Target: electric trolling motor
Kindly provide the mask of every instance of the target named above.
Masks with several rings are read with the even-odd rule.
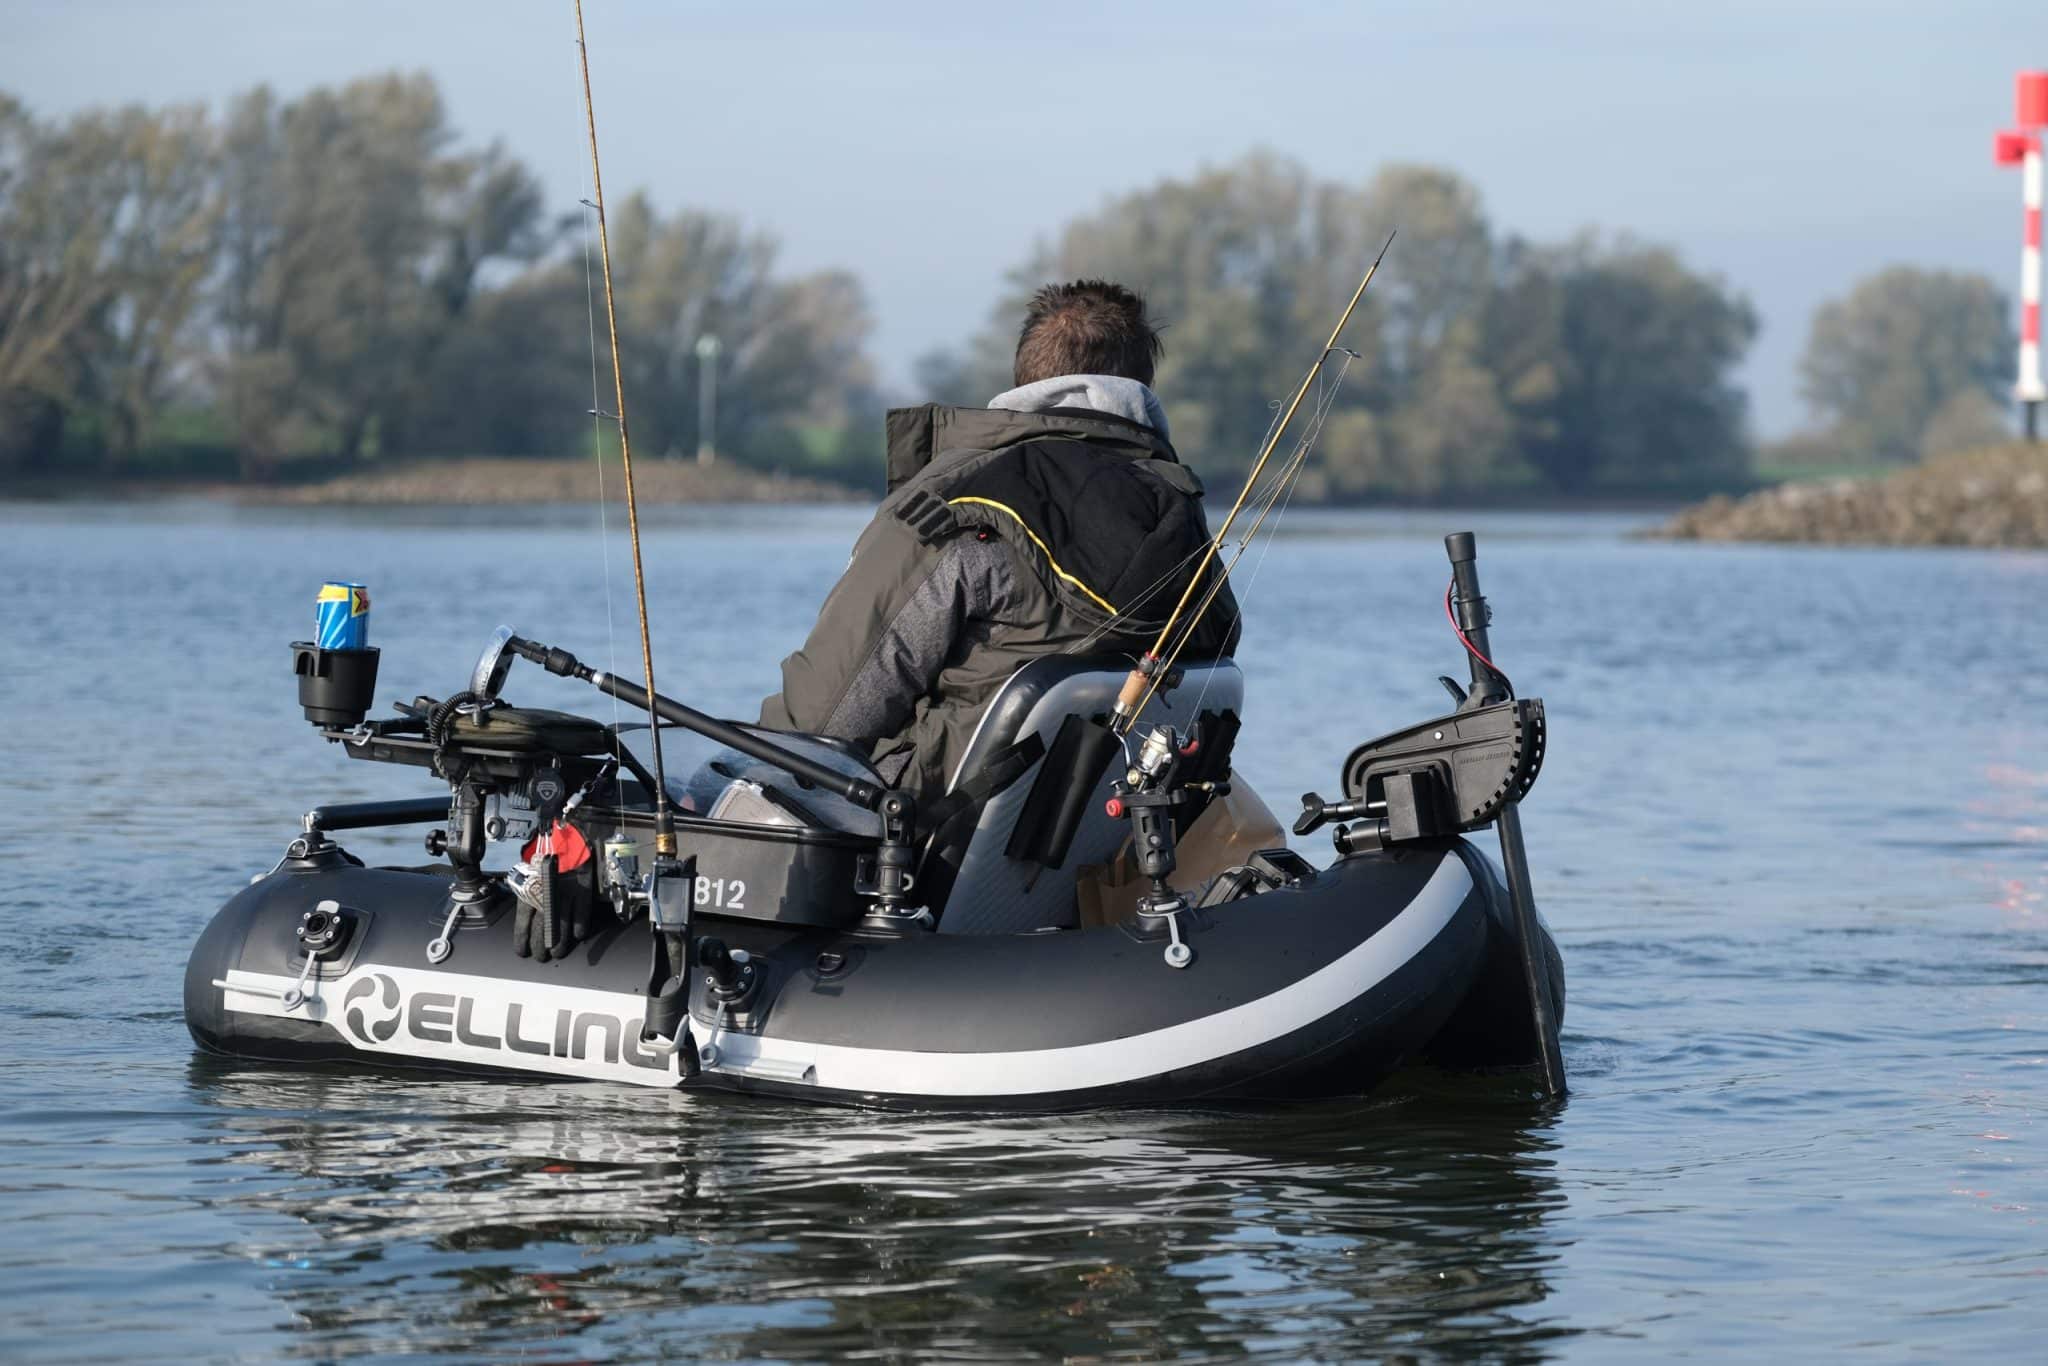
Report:
[[[1309,792],[1292,830],[1298,837],[1334,821],[1333,843],[1342,856],[1459,835],[1496,825],[1547,1091],[1560,1098],[1566,1088],[1555,1013],[1536,950],[1540,937],[1518,807],[1540,773],[1548,739],[1542,701],[1515,698],[1508,678],[1493,661],[1488,631],[1492,613],[1478,586],[1475,535],[1461,531],[1445,538],[1453,576],[1445,601],[1446,613],[1468,656],[1470,683],[1464,688],[1446,676],[1439,679],[1458,705],[1453,713],[1370,741],[1354,750],[1343,767],[1343,800],[1331,801]]]

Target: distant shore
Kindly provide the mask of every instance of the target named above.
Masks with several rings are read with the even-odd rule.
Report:
[[[2048,548],[2048,445],[2017,443],[1939,457],[1879,478],[1790,483],[1739,498],[1715,497],[1685,510],[1649,535],[1663,539],[1897,546],[1960,546],[1990,548]]]
[[[599,475],[588,458],[528,458],[472,457],[402,463],[300,482],[270,484],[200,479],[33,477],[0,484],[0,498],[63,502],[80,500],[127,502],[197,499],[256,506],[335,507],[368,506],[532,506],[599,501]],[[641,505],[736,504],[763,505],[872,502],[874,494],[836,482],[760,471],[735,464],[699,465],[693,460],[636,460],[635,497]],[[603,497],[614,502],[621,497],[621,469],[613,460],[603,468]]]
[[[597,474],[588,458],[482,457],[478,456],[373,465],[328,477],[265,483],[212,478],[111,477],[101,474],[32,476],[0,482],[0,499],[64,502],[141,502],[204,500],[249,506],[326,507],[515,507],[597,501]],[[692,460],[640,457],[635,463],[636,497],[643,506],[827,504],[874,504],[880,490],[726,463],[705,467]],[[1338,511],[1552,513],[1667,515],[1683,503],[1682,494],[1625,492],[1570,496],[1516,486],[1445,491],[1429,497],[1380,496],[1363,500],[1291,499],[1291,506]],[[619,499],[621,468],[614,458],[604,465],[605,497]],[[1221,516],[1211,489],[1212,518]]]
[[[342,475],[316,483],[278,486],[237,486],[225,492],[236,501],[254,504],[304,506],[407,505],[515,505],[597,501],[599,480],[588,458],[544,459],[480,457],[426,462]],[[762,504],[852,502],[867,496],[844,485],[758,471],[734,464],[699,465],[695,461],[635,460],[635,500],[648,505],[688,503]],[[613,464],[604,471],[606,496],[617,499],[622,488],[620,469]]]

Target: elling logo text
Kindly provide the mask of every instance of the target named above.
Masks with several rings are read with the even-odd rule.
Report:
[[[350,987],[343,1000],[343,1017],[347,1030],[363,1043],[388,1043],[396,1033],[400,1022],[400,992],[395,980],[381,973],[375,973],[358,980]]]
[[[341,1024],[345,1033],[367,1047],[445,1056],[453,1049],[473,1058],[477,1050],[507,1055],[492,1061],[500,1067],[532,1067],[542,1058],[550,1061],[542,1070],[575,1070],[559,1064],[583,1062],[665,1072],[673,1070],[671,1053],[642,1046],[642,1020],[602,1010],[588,1010],[567,1006],[540,1006],[470,993],[415,989],[404,991],[390,975],[376,971],[355,979],[342,999]]]

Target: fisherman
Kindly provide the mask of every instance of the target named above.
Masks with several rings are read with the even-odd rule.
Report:
[[[1210,539],[1197,478],[1174,454],[1162,405],[1150,387],[1163,346],[1140,295],[1116,283],[1083,280],[1043,287],[1030,299],[1015,351],[1012,387],[980,410],[931,405],[891,411],[886,418],[888,494],[860,539],[803,647],[782,663],[782,691],[762,703],[762,725],[860,742],[883,778],[925,800],[944,793],[986,706],[1007,678],[1030,659],[1055,654],[1136,656],[1150,646],[1199,565]],[[1225,583],[1184,654],[1189,661],[1229,655],[1238,636],[1238,609]]]

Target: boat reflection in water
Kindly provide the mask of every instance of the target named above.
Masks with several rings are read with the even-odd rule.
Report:
[[[265,1069],[199,1056],[191,1063],[191,1089],[235,1178],[218,1203],[244,1230],[275,1229],[230,1250],[278,1269],[272,1285],[315,1354],[398,1350],[499,1355],[554,1338],[562,1355],[786,1357],[861,1351],[940,1355],[1247,1353],[1341,1357],[1401,1350],[1537,1348],[1547,1335],[1545,1271],[1558,1254],[1544,1219],[1561,1201],[1523,1081],[1402,1075],[1371,1101],[1248,1109],[1114,1112],[1052,1117],[870,1115],[603,1087],[394,1078],[339,1071]]]

